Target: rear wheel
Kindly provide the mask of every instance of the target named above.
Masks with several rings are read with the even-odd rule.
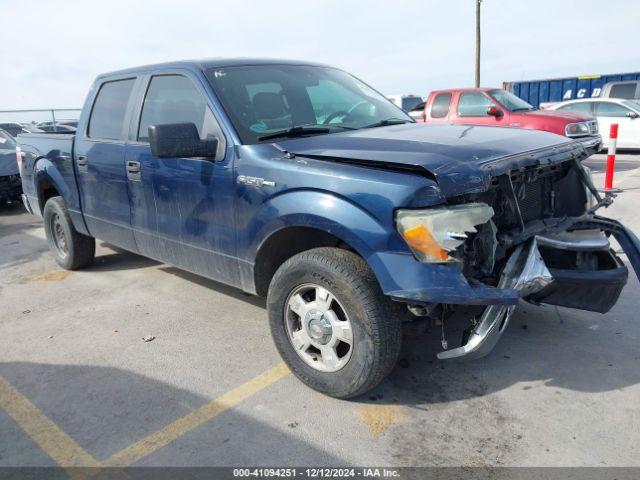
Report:
[[[71,270],[81,268],[91,263],[95,256],[95,239],[77,232],[72,223],[65,203],[61,196],[51,197],[46,203],[43,214],[45,231],[50,249],[54,255],[56,262],[63,268]]]
[[[373,273],[362,258],[351,252],[335,248],[318,248],[298,254],[286,261],[277,271],[269,287],[268,306],[271,334],[282,357],[294,374],[308,386],[333,397],[348,398],[363,394],[379,383],[395,365],[401,347],[401,324],[392,301],[384,296]]]

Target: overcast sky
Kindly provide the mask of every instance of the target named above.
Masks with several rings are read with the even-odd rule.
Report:
[[[265,57],[310,60],[331,64],[350,71],[386,94],[409,93],[424,95],[436,88],[472,86],[473,81],[475,0],[282,0],[278,1],[208,0],[139,1],[129,0],[78,1],[0,0],[2,24],[0,28],[0,109],[81,107],[89,86],[96,74],[125,67],[171,60],[210,57]],[[611,73],[640,70],[639,30],[640,6],[638,0],[483,0],[483,36],[482,85],[501,86],[501,81],[598,73]]]

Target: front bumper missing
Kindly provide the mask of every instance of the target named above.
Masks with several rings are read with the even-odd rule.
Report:
[[[498,288],[516,290],[521,297],[527,296],[542,290],[552,283],[553,279],[543,260],[538,248],[536,237],[532,241],[519,246],[509,259],[503,271]],[[506,328],[515,309],[516,305],[490,305],[484,311],[466,343],[459,347],[441,352],[437,355],[439,359],[448,359],[465,357],[470,359],[479,358],[486,355],[493,349],[502,333]]]
[[[605,313],[615,304],[628,278],[628,268],[611,252],[607,236],[612,234],[624,250],[636,273],[640,278],[640,242],[634,234],[617,221],[595,216],[592,221],[577,225],[578,230],[553,236],[537,236],[517,248],[509,259],[503,271],[499,284],[499,288],[516,290],[521,298],[534,303],[545,303]],[[459,347],[441,352],[437,355],[439,359],[474,359],[487,355],[493,348],[506,328],[515,309],[515,305],[490,305],[484,311],[465,344]],[[598,260],[597,267],[590,270],[571,268],[558,268],[553,259],[546,260],[540,249],[572,252],[578,255],[588,253]]]

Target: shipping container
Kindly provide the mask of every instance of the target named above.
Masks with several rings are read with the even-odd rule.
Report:
[[[503,87],[537,108],[541,103],[556,102],[579,98],[599,97],[603,84],[610,82],[629,80],[640,80],[640,72],[630,73],[599,75],[588,75],[572,77],[510,82],[504,82]]]

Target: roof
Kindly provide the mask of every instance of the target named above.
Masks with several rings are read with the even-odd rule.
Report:
[[[499,90],[499,88],[489,87],[481,87],[479,88],[451,88],[431,91],[432,94],[444,93],[457,92],[485,92],[493,90]]]
[[[609,97],[586,97],[588,98],[571,99],[558,102],[547,102],[550,103],[554,103],[554,105],[559,104],[578,103],[593,102],[607,102],[622,103],[626,101],[629,101],[637,103],[635,99],[628,99]]]
[[[161,70],[177,68],[196,68],[201,70],[205,70],[211,68],[235,66],[262,65],[297,65],[320,66],[328,66],[317,62],[277,59],[256,58],[211,58],[207,59],[184,60],[153,64],[145,65],[103,73],[97,76],[100,77],[134,73],[140,73],[148,71]]]

